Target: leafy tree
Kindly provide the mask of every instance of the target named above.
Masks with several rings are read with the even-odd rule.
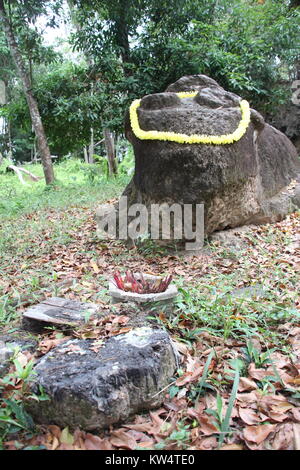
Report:
[[[112,133],[121,134],[123,130],[123,115],[133,98],[164,90],[168,84],[187,74],[204,73],[214,78],[224,87],[250,100],[251,104],[263,112],[275,111],[277,105],[285,101],[290,91],[287,81],[294,75],[295,65],[300,58],[298,35],[300,22],[299,7],[296,1],[261,0],[114,0],[96,0],[92,3],[87,0],[67,0],[71,11],[74,30],[71,40],[74,48],[83,52],[83,61],[74,63],[63,61],[43,46],[40,35],[33,29],[31,19],[43,12],[49,3],[58,8],[58,3],[32,0],[26,3],[16,0],[12,2],[14,23],[18,36],[20,53],[28,65],[32,91],[39,104],[39,109],[52,153],[63,155],[73,152],[81,152],[83,147],[89,147],[93,155],[93,142],[104,140],[111,157],[110,163],[112,172],[114,151]],[[30,114],[26,108],[26,101],[16,80],[12,78],[11,83],[14,89],[14,98],[3,110],[10,119],[15,140],[15,150],[25,143],[24,136],[28,135],[32,142]],[[9,59],[2,45],[0,33],[0,61]],[[7,70],[9,77],[15,76],[9,64]],[[25,31],[20,19],[31,26]],[[54,24],[53,18],[49,16],[49,23]]]
[[[49,184],[54,181],[54,174],[52,164],[51,156],[39,110],[37,101],[32,91],[31,73],[27,68],[18,43],[22,34],[24,34],[24,24],[28,26],[35,21],[38,15],[45,12],[45,6],[47,2],[32,0],[24,2],[20,1],[0,0],[0,21],[3,32],[4,31],[9,48],[17,70],[22,83],[31,118],[32,123],[36,136],[43,166],[46,183]],[[33,34],[29,38],[27,33],[26,36],[32,44]],[[33,64],[31,55],[29,58],[29,64]],[[32,47],[29,42],[29,50],[33,51]]]
[[[82,152],[82,148],[90,142],[90,127],[94,128],[95,140],[103,140],[103,121],[109,122],[113,129],[118,129],[122,127],[121,110],[123,106],[123,95],[116,93],[112,85],[109,96],[107,93],[108,87],[103,90],[102,83],[86,64],[74,64],[70,62],[58,62],[49,66],[43,65],[36,67],[33,76],[33,91],[39,102],[39,107],[52,153],[61,156],[76,152]],[[23,129],[29,137],[31,133],[31,120],[21,88],[14,87],[14,97],[1,113],[9,118],[14,129]]]
[[[95,1],[92,7],[89,1],[81,0],[74,1],[78,9],[78,20],[81,24],[80,31],[74,35],[75,47],[85,49],[93,59],[95,66],[104,73],[103,79],[110,81],[110,69],[103,67],[103,62],[118,61],[123,70],[123,75],[117,84],[120,90],[123,88],[129,98],[159,91],[165,88],[167,84],[186,74],[205,73],[220,81],[222,85],[248,98],[263,110],[271,107],[287,98],[281,82],[293,68],[299,54],[298,30],[300,25],[299,10],[295,2],[272,0],[259,1],[255,0],[197,0],[199,1],[184,0],[114,1]]]

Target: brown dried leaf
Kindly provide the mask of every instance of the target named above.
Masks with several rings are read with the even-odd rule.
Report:
[[[238,390],[240,392],[249,391],[254,390],[258,388],[256,382],[250,379],[245,377],[241,377],[240,380]]]
[[[110,442],[111,444],[116,447],[121,448],[132,450],[133,450],[137,447],[137,443],[135,439],[126,431],[125,431],[121,429],[119,430],[114,431],[111,433]]]
[[[112,329],[110,332],[110,336],[115,336],[129,332],[132,328],[133,327],[126,327],[113,331]]]
[[[121,316],[116,316],[114,319],[113,317],[112,324],[116,324],[123,325],[127,324],[130,319],[130,317],[123,315],[119,315]]]
[[[218,450],[244,450],[244,446],[241,444],[227,444],[223,446]]]
[[[52,435],[53,433],[53,437],[54,436],[59,440],[60,440],[61,432],[62,432],[60,428],[58,426],[54,425],[49,425],[47,429],[51,432]]]
[[[248,393],[237,394],[237,400],[240,406],[251,406],[252,408],[252,405],[257,403],[257,396],[255,392],[253,391],[252,391]]]
[[[172,339],[172,341],[174,344],[174,345],[179,352],[185,356],[191,355],[190,354],[190,350],[187,345],[179,341]]]
[[[255,364],[253,363],[251,363],[248,368],[248,373],[250,377],[257,380],[261,380],[265,378],[267,376],[274,376],[274,373],[271,367],[267,368],[269,369],[256,368]]]
[[[137,441],[142,442],[146,442],[150,441],[153,442],[153,439],[152,439],[144,433],[139,431],[134,430],[130,430],[126,433],[131,436]]]
[[[202,415],[198,417],[198,421],[200,426],[201,432],[206,435],[211,435],[218,432],[218,430],[214,424],[213,423],[212,417],[204,415]]]
[[[55,437],[54,436],[53,442],[51,448],[51,450],[55,450],[59,447],[60,443],[58,439]]]
[[[89,433],[87,433],[84,442],[84,444],[87,450],[112,450],[113,448],[108,439],[102,439],[99,437]]]
[[[90,264],[96,274],[99,274],[100,272],[100,270],[98,266],[94,261],[90,261]]]
[[[243,433],[245,440],[259,444],[263,442],[269,435],[272,432],[276,429],[276,425],[267,424],[263,424],[263,425],[250,426],[246,426],[243,432]]]
[[[239,410],[239,415],[243,422],[250,426],[259,423],[261,420],[259,416],[255,413],[255,411],[249,408],[244,408],[240,407]]]
[[[294,449],[296,450],[300,450],[300,425],[295,423],[292,425],[293,429],[294,445]]]
[[[300,408],[298,408],[294,407],[291,411],[294,421],[299,422],[300,422]]]
[[[267,395],[259,397],[258,404],[259,408],[263,413],[269,417],[273,414],[273,420],[281,422],[288,416],[284,413],[294,407],[291,403],[287,402],[285,397],[281,395]],[[284,418],[280,419],[280,414]]]
[[[290,423],[286,423],[282,425],[278,425],[274,438],[270,444],[270,447],[274,450],[293,450],[294,446],[294,440],[293,425]]]
[[[42,354],[46,354],[48,352],[53,348],[70,338],[69,337],[65,337],[65,338],[54,339],[48,338],[43,340],[39,342],[38,348],[39,350]]]
[[[143,423],[135,423],[137,424],[124,425],[124,427],[132,430],[136,430],[137,431],[151,433],[149,432],[153,430],[153,423],[151,422],[147,422]]]
[[[197,450],[211,450],[217,448],[218,443],[217,442],[217,438],[215,437],[206,437],[208,438],[204,438],[197,440],[194,446],[194,449]]]
[[[138,444],[138,448],[153,449],[154,444],[155,446],[155,441],[152,439],[145,441],[140,441]]]

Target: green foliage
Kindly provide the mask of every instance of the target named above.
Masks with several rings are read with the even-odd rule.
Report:
[[[236,398],[238,390],[239,382],[239,370],[238,367],[235,371],[235,374],[231,393],[226,411],[223,417],[223,400],[221,395],[217,394],[216,405],[217,403],[217,410],[208,409],[204,412],[211,415],[215,418],[215,425],[219,431],[219,447],[221,446],[227,434],[231,432],[230,425],[230,420],[232,412]]]
[[[109,176],[109,169],[108,162],[107,158],[99,155],[94,154],[93,157],[96,164],[102,176],[105,176],[106,180]]]
[[[211,351],[206,361],[201,378],[197,387],[197,395],[199,398],[202,392],[203,388],[207,388],[208,383],[207,385],[206,381],[208,376],[209,371],[209,367],[215,353],[214,351]]]
[[[244,355],[246,361],[249,365],[252,361],[253,362],[257,368],[263,367],[265,364],[270,363],[270,352],[274,351],[273,350],[264,352],[262,353],[255,348],[251,340],[248,340],[246,344],[246,348],[242,348],[242,351]]]
[[[101,173],[96,164],[90,165],[76,159],[67,159],[55,166],[56,175],[60,183],[56,183],[53,187],[46,189],[42,178],[37,182],[30,181],[26,186],[20,185],[18,178],[14,173],[9,173],[0,175],[0,216],[3,220],[8,219],[19,214],[24,214],[51,207],[63,208],[68,207],[74,207],[77,203],[95,206],[105,195],[108,199],[117,195],[128,181],[128,177],[124,175],[119,176],[113,180],[107,179],[105,174]],[[0,247],[7,240],[14,239],[9,229],[6,233],[6,225],[1,225]],[[42,176],[42,168],[40,164],[34,165],[23,166],[37,176]],[[91,177],[91,172],[95,170],[97,177]]]
[[[118,173],[121,174],[128,175],[132,175],[134,170],[134,158],[133,147],[129,146],[125,154],[125,155],[121,161],[118,166]]]
[[[241,334],[247,338],[251,335],[264,335],[266,338],[273,334],[271,329],[285,321],[296,323],[299,321],[299,313],[288,305],[282,305],[278,299],[276,292],[266,295],[263,301],[251,299],[232,298],[228,293],[226,287],[224,287],[224,293],[215,294],[213,287],[205,286],[209,289],[210,293],[204,295],[197,289],[186,289],[179,287],[180,296],[177,300],[178,314],[172,319],[172,323],[175,327],[180,318],[186,318],[193,323],[198,332],[205,331],[224,337],[224,339],[241,337]],[[250,350],[251,359],[255,353],[248,341],[248,356]],[[183,331],[184,337],[189,338],[189,331]],[[232,314],[236,311],[240,312],[238,315]],[[257,357],[257,360],[262,360],[262,358]]]
[[[290,2],[267,0],[263,3],[251,0],[203,0],[196,2],[189,0],[138,0],[96,1],[78,0],[70,1],[75,32],[70,37],[74,48],[83,54],[82,60],[65,60],[61,55],[43,44],[41,35],[35,25],[36,19],[48,6],[48,24],[56,25],[55,13],[60,13],[60,1],[51,2],[31,0],[27,2],[13,1],[12,14],[24,58],[33,68],[32,78],[34,92],[37,98],[52,154],[60,156],[79,153],[90,141],[90,129],[93,128],[95,139],[102,140],[104,126],[122,135],[124,126],[124,115],[132,99],[148,94],[162,91],[170,83],[185,75],[202,73],[211,76],[227,89],[239,94],[264,113],[275,113],[277,106],[287,101],[291,94],[290,82],[299,54],[298,34],[300,22],[299,8],[291,8]],[[14,157],[18,160],[28,160],[33,146],[33,139],[30,119],[22,89],[15,79],[15,70],[2,34],[0,33],[0,78],[9,83],[10,103],[0,110],[0,114],[10,120]],[[121,165],[120,173],[127,174],[126,161],[131,165],[129,154]]]
[[[165,441],[162,441],[154,446],[158,451],[164,449],[167,445],[169,443],[175,444],[177,448],[182,449],[186,449],[188,445],[190,437],[190,426],[182,420],[177,423],[176,430],[172,431],[170,435],[166,439]],[[162,431],[166,431],[170,426],[169,422],[162,426]]]
[[[143,1],[130,3],[120,0],[116,2],[96,2],[92,10],[88,2],[80,2],[78,21],[81,25],[80,32],[74,36],[75,47],[87,50],[95,65],[101,67],[104,56],[115,60],[124,73],[113,78],[115,89],[126,89],[130,98],[163,90],[171,82],[183,75],[199,73],[207,74],[219,81],[224,87],[245,97],[262,110],[267,110],[285,101],[291,91],[282,82],[288,79],[294,69],[299,53],[298,33],[300,22],[299,8],[290,8],[290,3],[267,0],[262,4],[251,0],[219,1],[202,1],[197,3],[186,0],[168,2],[152,0],[145,5]],[[103,71],[109,83],[112,79],[109,68]],[[144,25],[141,29],[137,28],[138,21]]]
[[[5,174],[7,170],[8,166],[12,164],[11,160],[9,158],[5,158],[1,161],[0,168],[0,174]]]
[[[35,426],[31,416],[25,409],[26,401],[32,399],[41,401],[49,399],[41,389],[39,395],[30,393],[30,383],[34,376],[33,367],[34,363],[32,359],[26,364],[21,364],[18,359],[18,355],[20,352],[20,348],[15,348],[10,361],[14,368],[13,372],[6,372],[0,379],[0,449],[2,446],[3,441],[8,439],[10,435],[14,434],[17,432],[22,431],[27,434],[35,431]],[[15,386],[21,383],[21,388]]]

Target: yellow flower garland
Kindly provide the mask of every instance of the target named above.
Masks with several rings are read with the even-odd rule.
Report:
[[[219,145],[230,144],[240,139],[245,133],[250,122],[250,110],[249,103],[245,100],[240,100],[241,119],[237,128],[233,133],[226,135],[221,135],[217,136],[213,135],[202,135],[196,134],[190,135],[171,132],[166,132],[154,130],[146,131],[140,128],[137,111],[140,105],[141,100],[138,99],[133,101],[130,107],[130,120],[132,129],[136,137],[142,140],[155,140],[170,141],[185,144],[212,144]],[[181,98],[191,98],[196,96],[197,92],[181,92],[176,95]]]

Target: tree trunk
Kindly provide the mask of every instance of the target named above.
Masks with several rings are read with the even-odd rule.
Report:
[[[104,134],[104,138],[107,156],[108,162],[109,172],[109,176],[111,176],[117,174],[117,168],[115,156],[115,149],[114,138],[113,134],[109,129],[105,128],[103,132]]]
[[[84,152],[85,162],[90,164],[94,163],[94,130],[92,127],[90,130],[90,143],[88,149],[89,150],[85,149]],[[68,7],[69,7],[71,22],[75,29],[76,29],[77,33],[81,33],[81,27],[76,17],[77,10],[74,4],[74,0],[67,0]],[[83,52],[88,65],[91,67],[93,66],[93,58],[90,53],[86,48],[83,48]],[[91,95],[93,95],[93,83],[91,89]],[[87,155],[86,154],[87,151]]]
[[[87,148],[86,146],[83,147],[84,157],[85,163],[89,164],[87,163],[89,163],[89,158]]]
[[[94,162],[94,130],[92,127],[90,130],[90,142],[88,150],[88,159],[90,164],[93,164]]]
[[[36,142],[36,138],[34,139],[33,150],[34,154],[33,155],[33,163],[35,163],[35,165],[38,161],[38,155]]]
[[[7,125],[8,143],[8,158],[13,159],[13,147],[11,131],[11,121],[9,120],[7,121]]]
[[[18,48],[10,21],[6,13],[3,0],[0,0],[0,18],[12,56],[14,60],[20,77],[21,78],[25,94],[29,109],[33,127],[37,138],[38,147],[42,162],[46,183],[49,184],[54,181],[54,175],[51,156],[46,137],[37,102],[34,97],[32,92],[29,74],[27,73],[23,59]]]

